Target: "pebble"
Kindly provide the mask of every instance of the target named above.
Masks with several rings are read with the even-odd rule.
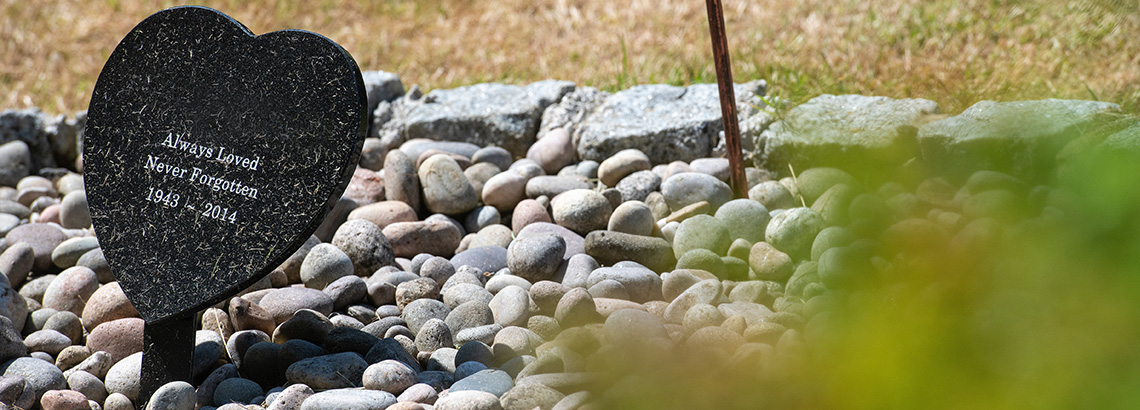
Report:
[[[390,150],[384,158],[384,188],[385,198],[390,201],[398,201],[406,203],[414,210],[420,208],[420,183],[413,160],[401,150]]]
[[[402,317],[413,334],[418,334],[421,326],[431,319],[437,319],[444,320],[450,312],[450,308],[441,301],[433,299],[416,299],[407,304],[403,310]]]
[[[466,329],[456,333],[454,340],[457,346],[461,348],[473,342],[478,342],[489,345],[494,342],[494,338],[503,327],[494,323],[487,325],[474,327]]]
[[[370,170],[377,171],[383,169],[383,163],[384,157],[387,153],[388,149],[387,145],[378,138],[365,138],[362,146],[362,150],[359,161],[359,166]]]
[[[299,339],[291,339],[282,344],[277,354],[279,363],[286,368],[290,365],[303,359],[325,355],[330,352],[317,345],[305,340]],[[339,329],[335,329],[330,332],[330,337],[326,337],[326,344],[330,338],[334,340],[340,339],[331,335]],[[343,348],[347,351],[352,351],[359,346],[351,346]],[[354,342],[365,338],[354,338]],[[365,348],[365,353],[368,349],[369,348]],[[375,337],[374,341],[379,339]]]
[[[384,200],[383,182],[378,173],[363,167],[357,167],[354,171],[349,183],[344,192],[343,198],[351,200],[358,205],[364,205]]]
[[[234,364],[225,364],[213,370],[200,385],[195,393],[195,402],[198,407],[213,405],[214,401],[214,394],[218,386],[222,381],[230,378],[234,378],[239,376],[237,368]]]
[[[476,390],[460,391],[451,390],[449,393],[442,396],[436,401],[435,406],[436,410],[503,410],[499,398],[494,394]]]
[[[520,355],[533,355],[536,348],[545,342],[543,339],[534,332],[526,328],[513,326],[511,327],[506,327],[497,333],[491,347],[494,353],[496,361],[501,363],[510,358]]]
[[[675,211],[692,204],[702,201],[707,201],[714,211],[732,199],[732,192],[730,187],[724,182],[710,175],[692,172],[683,172],[670,176],[661,183],[660,191],[670,209]]]
[[[43,330],[55,330],[67,337],[70,342],[74,343],[82,340],[84,329],[81,318],[73,313],[66,311],[57,312],[49,317],[44,323]]]
[[[108,393],[120,393],[128,397],[133,402],[138,401],[138,396],[140,388],[140,383],[139,379],[141,370],[142,358],[142,352],[138,351],[120,360],[111,367],[107,372],[105,379],[105,383]]]
[[[367,410],[388,408],[396,403],[396,397],[390,393],[382,391],[341,388],[316,393],[308,397],[301,406],[300,410]]]
[[[454,335],[468,329],[487,325],[495,322],[493,310],[489,305],[494,300],[490,293],[481,288],[477,288],[484,293],[475,293],[480,295],[478,299],[470,300],[456,306],[445,318],[445,322]],[[464,284],[462,286],[474,286],[476,285]]]
[[[709,326],[697,330],[684,342],[684,349],[691,352],[696,355],[712,355],[714,360],[721,361],[728,359],[739,347],[745,343],[743,336],[723,327],[715,326]]]
[[[614,280],[607,279],[596,283],[589,287],[588,291],[593,298],[595,298],[595,304],[597,299],[602,298],[626,300],[630,299],[629,293],[621,283]]]
[[[344,352],[303,359],[289,366],[285,372],[286,380],[290,383],[302,383],[316,389],[333,389],[353,387],[361,385],[362,376],[364,371],[369,365],[361,355],[353,352]]]
[[[68,193],[63,198],[60,204],[59,214],[60,218],[60,223],[64,228],[73,229],[83,229],[91,226],[91,214],[88,206],[88,202],[84,191],[81,190]]]
[[[62,269],[69,268],[76,265],[79,258],[86,253],[99,247],[98,240],[94,237],[76,237],[68,239],[61,243],[53,250],[51,258],[54,265]]]
[[[547,223],[553,223],[551,216],[543,205],[537,201],[532,199],[521,200],[514,209],[511,219],[512,231],[516,236],[523,229],[531,224],[540,222]]]
[[[65,371],[74,367],[91,356],[92,352],[85,346],[81,345],[73,345],[64,349],[57,355],[55,363],[60,369]]]
[[[330,283],[340,278],[351,275],[354,271],[353,262],[348,255],[332,244],[322,243],[313,247],[306,255],[299,269],[300,278],[306,287],[318,290],[322,290]]]
[[[644,203],[637,200],[628,200],[616,208],[609,219],[607,230],[635,235],[646,236],[651,236],[653,233],[654,223],[655,219],[649,206]]]
[[[394,337],[392,338],[385,338],[374,344],[373,346],[365,356],[365,360],[369,363],[377,363],[387,359],[396,360],[407,365],[418,372],[422,371],[422,368],[414,356]]]
[[[485,367],[493,365],[495,361],[495,357],[492,348],[489,346],[495,342],[493,335],[490,343],[480,340],[473,340],[462,345],[456,353],[455,362],[459,367],[469,362],[478,363]],[[489,325],[494,329],[496,334],[503,329],[501,325]]]
[[[788,189],[777,181],[766,181],[753,186],[748,193],[750,200],[758,202],[769,210],[784,209],[793,207],[801,203],[794,198]]]
[[[280,324],[293,317],[294,313],[303,309],[313,310],[327,316],[333,312],[333,299],[319,290],[307,288],[290,287],[271,290],[257,304],[274,319],[275,323]]]
[[[434,388],[426,384],[420,383],[416,383],[406,388],[397,397],[397,402],[411,402],[427,404],[432,404],[437,400],[438,395]],[[413,380],[415,377],[413,373]]]
[[[96,376],[84,371],[77,371],[66,375],[67,384],[70,389],[81,393],[88,399],[101,403],[104,402],[108,394],[104,383]],[[191,396],[191,409],[193,409],[193,388],[190,392]]]
[[[24,339],[24,343],[29,352],[45,352],[54,357],[65,348],[71,345],[71,339],[67,336],[55,330],[46,329],[34,332],[30,334]]]
[[[683,255],[687,252],[694,249],[706,249],[722,256],[726,255],[731,242],[731,237],[726,223],[711,216],[705,215],[697,215],[682,222],[674,235],[673,244],[673,251],[675,255]]]
[[[702,328],[712,326],[718,326],[725,321],[725,317],[722,312],[712,305],[701,303],[693,306],[687,311],[682,321],[682,325],[687,332],[694,332]]]
[[[875,267],[871,264],[869,251],[864,247],[855,245],[830,248],[821,255],[818,261],[817,273],[820,280],[828,289],[843,289],[873,283],[877,280]]]
[[[299,309],[289,319],[279,325],[274,331],[272,338],[272,342],[280,344],[291,339],[303,339],[318,344],[323,344],[328,334],[334,327],[333,325],[323,313],[309,309]]]
[[[2,272],[7,276],[8,282],[12,287],[18,287],[24,283],[32,269],[35,261],[35,251],[29,243],[19,242],[11,245],[0,254],[0,272]],[[1,217],[7,214],[0,214]]]
[[[277,268],[284,272],[289,283],[300,283],[299,270],[304,258],[311,249],[311,248],[322,242],[321,239],[314,235],[311,235],[300,248],[296,251]]]
[[[142,350],[144,320],[137,318],[125,318],[105,322],[94,328],[87,337],[86,346],[92,352],[104,351],[110,354],[112,363],[116,363],[124,358]]]
[[[752,246],[749,255],[749,265],[756,276],[756,279],[780,282],[786,282],[791,276],[794,270],[794,262],[789,255],[775,248],[771,245],[765,242],[758,242]]]
[[[656,338],[668,339],[668,334],[660,318],[643,310],[631,309],[619,309],[610,314],[605,320],[604,331],[608,341],[621,345],[632,345],[643,343],[647,340]]]
[[[504,410],[528,410],[536,408],[548,409],[554,406],[566,396],[562,393],[549,387],[539,384],[527,384],[516,386],[502,396],[500,400]]]
[[[765,237],[766,241],[774,247],[794,257],[806,256],[810,254],[812,244],[817,234],[825,227],[823,218],[815,211],[809,208],[800,207],[790,209],[774,217],[767,227]]]
[[[509,228],[501,224],[499,225],[491,225],[484,228],[475,234],[469,235],[470,239],[467,243],[465,250],[470,249],[486,247],[497,247],[506,248],[514,241],[514,236]]]
[[[450,392],[472,391],[479,391],[489,393],[500,397],[514,386],[512,377],[502,370],[492,369],[486,369],[475,373],[463,379],[456,381],[449,389]]]
[[[213,401],[216,406],[221,406],[230,403],[235,403],[244,404],[251,403],[254,398],[261,396],[264,392],[259,384],[252,380],[239,377],[233,377],[224,380],[219,383],[214,392],[214,397]]]
[[[422,252],[444,257],[451,257],[463,238],[463,233],[457,226],[447,222],[426,220],[414,222],[399,222],[391,224],[383,229],[383,234],[389,241],[395,256],[410,258]]]
[[[42,398],[40,403],[44,410],[88,410],[91,408],[86,397],[81,393],[71,390],[50,390],[45,393]]]
[[[550,409],[555,410],[569,410],[581,408],[587,404],[591,398],[589,391],[581,391],[567,395],[554,406]]]
[[[303,384],[294,384],[287,387],[283,390],[269,403],[268,410],[299,410],[305,400],[314,394],[313,390],[308,386]]]
[[[443,300],[446,305],[454,309],[462,305],[473,301],[481,303],[485,306],[492,299],[493,295],[480,284],[468,283],[460,283],[450,287],[443,294]]]
[[[557,128],[548,132],[531,145],[527,151],[526,158],[535,162],[548,174],[554,174],[564,167],[572,163],[577,154],[569,131],[564,128]]]
[[[812,204],[825,192],[834,186],[840,184],[845,184],[853,187],[859,185],[858,181],[852,176],[846,172],[835,168],[819,167],[805,170],[798,175],[796,179],[796,188],[799,194],[802,195],[807,204]]]
[[[0,145],[0,160],[3,165],[0,169],[0,185],[11,187],[15,186],[32,171],[32,161],[31,152],[27,144],[23,141],[14,136],[13,140]],[[21,129],[17,128],[14,131]]]
[[[526,198],[526,186],[528,178],[516,172],[511,171],[507,171],[498,174],[487,180],[483,187],[481,195],[484,203],[489,206],[492,206],[503,212],[513,209],[519,202]]]
[[[156,390],[149,400],[146,407],[147,410],[195,410],[195,390],[193,386],[183,381],[174,381],[163,385]]]
[[[691,286],[671,301],[666,310],[664,319],[670,323],[681,324],[687,311],[693,306],[700,304],[716,304],[722,293],[722,285],[720,281],[716,279],[705,279]]]
[[[562,238],[565,244],[565,250],[564,259],[568,259],[575,255],[585,253],[584,238],[580,235],[564,227],[550,223],[540,222],[536,222],[525,227],[517,234],[515,239],[522,239],[537,236],[542,236],[552,234],[556,235]]]
[[[61,371],[50,362],[28,357],[20,357],[8,361],[0,365],[0,371],[6,377],[15,376],[23,378],[26,383],[24,389],[29,389],[33,394],[36,401],[49,390],[58,390],[66,388],[66,380]]]
[[[439,256],[429,256],[429,258],[423,262],[419,270],[420,277],[431,279],[441,286],[456,272],[455,266],[447,259]]]
[[[497,174],[501,173],[502,169],[491,163],[484,162],[480,163],[476,163],[464,170],[464,175],[468,180],[476,194],[478,200],[481,202],[483,201],[482,195],[484,187],[489,180]]]
[[[722,181],[728,182],[730,176],[729,161],[727,158],[700,158],[692,160],[689,165],[692,172],[696,172],[711,175]]]
[[[462,214],[474,208],[477,204],[477,199],[473,188],[457,162],[447,155],[436,155],[427,159],[419,166],[417,174],[423,191],[423,200],[427,208],[432,212],[453,215]]]
[[[566,252],[566,242],[561,236],[546,234],[521,237],[512,242],[508,248],[507,257],[507,265],[513,274],[533,282],[550,279],[558,271],[559,265]]]
[[[595,231],[587,235],[585,239],[585,252],[603,265],[611,265],[621,261],[633,261],[643,265],[656,272],[671,270],[676,263],[672,246],[664,238],[635,235],[612,231]]]
[[[440,287],[436,281],[430,278],[418,278],[413,280],[404,282],[399,284],[396,289],[396,306],[403,308],[413,301],[420,299],[438,299]]]
[[[479,206],[468,213],[464,220],[464,227],[467,232],[478,232],[482,229],[493,225],[497,225],[501,223],[501,219],[499,211],[495,207],[489,206]]]
[[[100,285],[94,272],[85,267],[72,267],[63,271],[46,289],[43,298],[43,307],[64,311],[69,311],[77,315],[81,315],[86,302]]]
[[[706,271],[719,278],[726,278],[726,267],[723,259],[718,255],[710,250],[698,248],[688,251],[678,259],[677,265],[677,269],[686,269]]]
[[[525,192],[528,198],[537,198],[541,196],[553,197],[564,192],[575,189],[593,189],[592,185],[582,178],[575,176],[537,176],[529,180],[525,187]]]
[[[650,161],[647,155],[636,149],[625,149],[614,154],[600,163],[598,170],[598,177],[600,181],[608,187],[615,187],[621,179],[634,172],[646,170],[650,170]]]
[[[123,394],[117,393],[111,393],[104,402],[103,405],[103,410],[135,410],[130,398]]]
[[[197,330],[195,336],[195,346],[192,358],[192,368],[191,373],[194,378],[211,369],[218,360],[223,357],[225,350],[225,344],[220,334],[211,330]]]
[[[582,236],[592,231],[604,229],[607,224],[613,209],[609,201],[600,193],[585,189],[576,189],[567,191],[552,199],[551,204],[553,220],[557,224],[567,228]]]
[[[34,390],[27,387],[27,383],[23,377],[15,375],[9,376],[0,376],[0,401],[8,405],[18,408],[31,409],[35,404],[36,399]]]
[[[426,370],[431,371],[440,371],[454,373],[456,367],[454,361],[457,353],[457,349],[450,347],[442,347],[432,350],[427,360]],[[420,359],[422,361],[422,354]]]
[[[362,220],[351,220],[340,225],[333,237],[331,243],[342,250],[352,260],[354,267],[354,273],[358,276],[368,276],[380,268],[394,263],[394,257],[392,246],[380,228],[370,222]]]
[[[566,288],[583,287],[587,287],[588,275],[595,269],[599,268],[599,263],[591,256],[587,254],[579,254],[571,257],[568,262],[566,271],[562,283]]]
[[[228,316],[236,331],[251,330],[258,330],[266,334],[272,334],[277,324],[274,316],[264,309],[258,304],[240,297],[230,298],[228,305]]]
[[[471,161],[475,163],[487,163],[495,166],[501,170],[505,170],[510,166],[513,160],[510,152],[503,148],[495,146],[488,146],[479,149],[471,155]]]
[[[416,384],[416,371],[405,364],[395,360],[384,360],[377,363],[369,365],[363,374],[363,386],[367,389],[384,391],[395,395],[400,394],[410,387]]]
[[[552,281],[540,281],[533,284],[528,291],[528,295],[530,299],[539,309],[541,313],[552,316],[560,299],[569,289],[561,283]]]
[[[416,334],[415,341],[416,348],[419,352],[428,353],[434,352],[437,349],[454,346],[451,329],[447,325],[444,320],[433,318],[423,324]]]
[[[594,270],[588,277],[587,283],[591,288],[597,284],[609,280],[615,281],[621,285],[624,290],[628,292],[626,299],[639,303],[643,303],[653,300],[661,300],[662,278],[651,270],[643,267],[605,267]]]
[[[644,170],[631,173],[623,178],[617,183],[616,188],[621,195],[623,202],[634,201],[645,201],[651,194],[659,189],[662,182],[662,177],[653,172]]]
[[[115,281],[103,285],[92,293],[82,312],[82,324],[87,329],[93,329],[99,325],[108,321],[132,317],[138,317],[138,313],[126,296],[119,283]]]
[[[362,301],[367,297],[367,285],[361,278],[354,275],[349,275],[340,278],[334,281],[324,288],[323,292],[327,294],[333,301],[334,311],[343,311],[347,307]]]
[[[355,209],[348,214],[347,220],[366,220],[381,228],[397,222],[412,222],[418,220],[415,210],[405,202],[391,200],[387,200],[362,206]]]
[[[563,328],[567,328],[582,325],[596,321],[599,317],[593,299],[586,289],[582,288],[572,288],[561,298],[556,307],[555,314],[555,318]]]
[[[111,361],[111,357],[109,353],[101,351],[93,351],[88,358],[83,359],[80,363],[69,368],[64,373],[65,378],[75,372],[83,371],[91,374],[99,378],[104,378],[107,372],[112,365]],[[68,350],[66,348],[64,352]]]
[[[493,315],[494,323],[504,327],[515,326],[525,326],[528,318],[530,303],[528,291],[518,286],[511,285],[504,288],[495,294],[495,295],[488,305]]]
[[[718,220],[722,222],[729,232],[729,236],[733,239],[744,239],[751,243],[755,243],[764,240],[766,228],[770,219],[769,211],[762,205],[755,201],[747,199],[736,199],[728,202],[718,208],[714,216]]]

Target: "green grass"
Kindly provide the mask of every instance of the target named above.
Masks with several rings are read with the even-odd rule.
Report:
[[[1127,112],[1140,113],[1140,8],[1135,0],[1015,1],[965,0],[807,0],[756,0],[725,3],[726,26],[736,80],[768,79],[773,91],[798,103],[820,94],[852,93],[933,99],[947,112],[957,112],[982,99],[1094,98],[1120,104]],[[344,45],[364,69],[378,69],[400,73],[407,85],[417,84],[426,89],[447,88],[487,81],[525,83],[550,78],[569,80],[611,91],[637,84],[661,82],[678,85],[715,82],[704,2],[631,0],[621,6],[593,0],[501,0],[482,2],[428,0],[284,2],[217,0],[202,3],[226,12],[259,33],[292,27],[319,32]],[[98,71],[117,42],[146,15],[181,2],[94,2],[0,0],[0,108],[38,106],[51,113],[85,109]]]

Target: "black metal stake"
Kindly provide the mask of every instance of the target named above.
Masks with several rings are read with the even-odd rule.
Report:
[[[730,184],[736,198],[747,198],[747,183],[745,177],[736,108],[731,67],[727,44],[722,6],[720,0],[706,0],[708,17],[716,72],[717,76],[728,159],[730,167]]]
[[[195,314],[191,313],[185,316],[177,317],[158,323],[146,323],[144,327],[144,342],[139,396],[137,408],[143,408],[157,389],[167,383],[174,381],[182,381],[191,382],[192,364],[195,341]]]

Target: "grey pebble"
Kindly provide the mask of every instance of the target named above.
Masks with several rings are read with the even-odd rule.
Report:
[[[359,354],[351,352],[345,352],[303,359],[289,366],[285,372],[286,380],[291,383],[302,383],[316,389],[337,389],[357,386],[361,385],[361,380],[364,370],[368,367],[368,363]]]
[[[396,397],[390,393],[382,391],[341,388],[318,392],[308,397],[301,406],[301,410],[326,410],[330,409],[343,410],[361,410],[384,409],[396,403]]]

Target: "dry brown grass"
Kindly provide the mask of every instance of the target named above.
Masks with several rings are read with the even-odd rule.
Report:
[[[1133,112],[1140,110],[1140,0],[1023,1],[1001,0],[755,0],[725,2],[736,80],[767,78],[783,96],[799,101],[823,93],[856,93],[934,99],[948,112],[958,111],[981,99],[1075,98],[1114,101]],[[399,72],[407,85],[418,84],[430,90],[486,81],[521,83],[556,77],[610,90],[653,81],[680,84],[714,81],[703,0],[629,0],[622,2],[583,0],[502,0],[475,2],[428,0],[283,2],[222,0],[202,2],[245,22],[256,34],[291,27],[323,33],[343,45],[364,68]],[[101,66],[119,40],[147,14],[182,2],[28,0],[0,0],[0,108],[40,107],[51,113],[84,110]]]

